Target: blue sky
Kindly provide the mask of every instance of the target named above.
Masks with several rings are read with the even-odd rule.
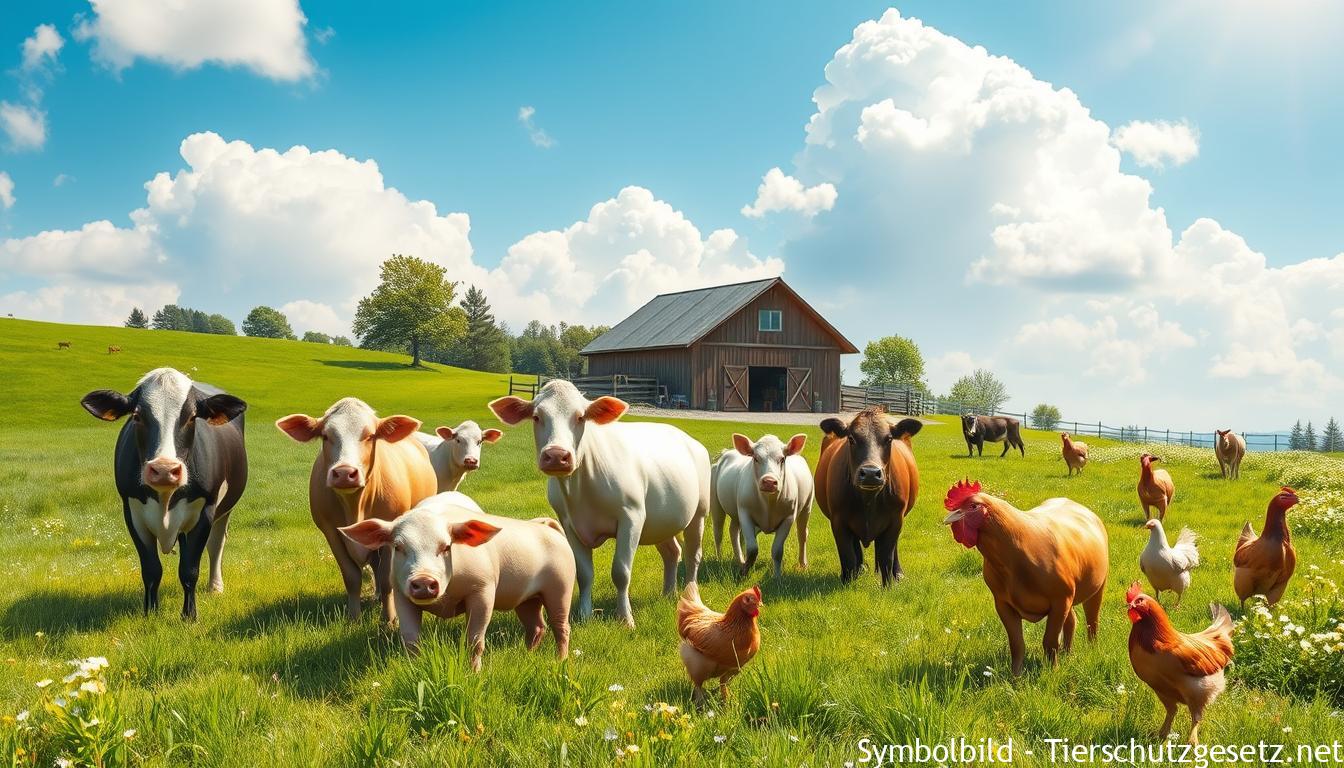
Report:
[[[395,249],[416,251],[489,288],[502,316],[516,324],[530,316],[610,323],[661,289],[780,271],[858,343],[891,331],[913,336],[926,351],[936,389],[974,364],[995,367],[1025,407],[1050,398],[1072,413],[1133,421],[1212,419],[1257,407],[1256,429],[1343,409],[1344,316],[1338,315],[1344,245],[1344,155],[1338,148],[1341,13],[1327,4],[1141,3],[1120,6],[906,3],[895,14],[879,3],[669,4],[378,4],[204,0],[197,17],[165,15],[155,0],[32,3],[6,9],[0,33],[0,101],[44,118],[43,140],[0,135],[0,168],[12,185],[12,205],[0,194],[0,299],[21,316],[104,323],[132,304],[172,299],[239,317],[254,303],[292,304],[296,326],[338,330],[378,261]],[[814,197],[744,216],[770,168]],[[832,147],[805,132],[829,76],[837,90]],[[997,102],[965,88],[987,73],[1022,79]],[[62,46],[25,67],[23,45],[50,24]],[[1139,133],[1126,150],[1116,131],[1130,121],[1163,122],[1180,135]],[[1213,273],[1217,302],[1192,296],[1192,281]],[[1272,309],[1234,324],[1225,315],[1246,302]],[[875,299],[893,310],[877,327],[860,305]],[[285,154],[294,146],[336,153],[326,160]],[[147,182],[166,172],[162,196],[148,202]],[[887,129],[883,139],[857,140],[862,124]],[[196,165],[183,157],[188,136],[215,135],[195,142]],[[844,62],[837,51],[854,40],[862,55]],[[1191,411],[1193,392],[1220,392]],[[906,63],[873,64],[878,49]],[[84,231],[104,219],[111,233]]]

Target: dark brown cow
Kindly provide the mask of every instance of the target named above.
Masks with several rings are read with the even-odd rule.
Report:
[[[967,413],[962,416],[963,435],[968,446],[968,456],[983,455],[983,442],[1004,442],[1001,458],[1012,448],[1018,448],[1025,457],[1025,448],[1020,433],[1020,422],[1015,418],[1004,416],[985,416]]]
[[[883,587],[904,576],[899,562],[898,543],[905,516],[914,505],[918,489],[918,471],[909,439],[923,428],[919,419],[907,418],[893,424],[881,405],[859,412],[848,425],[836,418],[824,419],[820,426],[826,436],[815,474],[816,500],[823,514],[829,519],[841,562],[841,580],[846,583],[857,576],[863,563],[863,548],[875,543],[875,557]]]

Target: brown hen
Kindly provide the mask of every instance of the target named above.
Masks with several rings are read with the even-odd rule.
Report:
[[[680,656],[694,686],[693,699],[697,704],[704,700],[703,684],[706,680],[719,678],[721,696],[726,699],[729,683],[756,654],[761,644],[757,621],[762,605],[760,588],[755,586],[738,594],[722,614],[707,608],[700,598],[696,582],[687,585],[678,606],[678,634],[681,639]]]

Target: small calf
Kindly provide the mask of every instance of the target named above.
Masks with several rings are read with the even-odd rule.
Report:
[[[457,491],[466,474],[480,468],[482,444],[497,442],[502,436],[502,431],[493,428],[482,430],[476,422],[467,419],[455,428],[439,425],[434,436],[419,431],[414,435],[427,450],[437,478],[438,492]]]
[[[109,355],[116,353],[119,353],[123,350],[118,346],[110,345],[107,349]]]
[[[807,569],[807,530],[814,493],[813,479],[806,461],[800,454],[806,442],[806,435],[795,434],[786,445],[776,436],[767,434],[754,443],[744,435],[735,433],[732,437],[734,448],[722,452],[712,471],[710,505],[716,551],[720,556],[723,518],[730,513],[729,535],[741,576],[746,577],[758,555],[757,535],[762,532],[775,534],[772,549],[773,575],[781,576],[784,545],[791,529],[797,521],[800,569]]]
[[[371,550],[391,545],[396,610],[402,639],[410,652],[417,650],[423,613],[427,611],[447,619],[466,612],[468,636],[472,647],[471,667],[479,672],[488,626],[494,609],[514,609],[524,626],[528,650],[537,648],[545,631],[544,610],[557,643],[557,656],[567,658],[569,641],[569,611],[575,580],[575,562],[558,522],[549,518],[521,520],[485,514],[471,498],[454,491],[429,497],[394,521],[371,518],[339,530],[352,541]]]
[[[67,341],[58,341],[58,349],[71,349],[71,342]]]

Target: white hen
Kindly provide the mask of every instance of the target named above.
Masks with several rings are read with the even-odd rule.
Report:
[[[1150,539],[1139,557],[1139,564],[1142,571],[1149,580],[1154,590],[1154,598],[1160,598],[1161,590],[1174,591],[1178,596],[1174,607],[1178,607],[1184,592],[1189,588],[1191,581],[1191,570],[1199,564],[1199,555],[1195,544],[1196,534],[1188,528],[1182,528],[1174,547],[1169,547],[1161,521],[1156,518],[1146,521],[1145,526],[1150,532]]]

